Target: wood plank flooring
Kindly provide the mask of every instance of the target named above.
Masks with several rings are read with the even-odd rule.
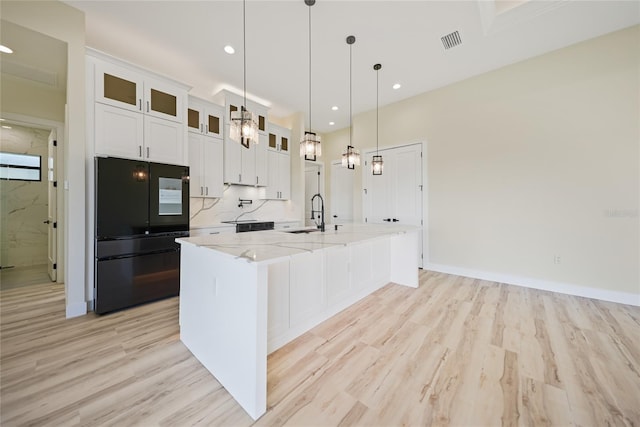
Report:
[[[255,425],[263,426],[296,425],[360,425],[365,426],[484,425],[574,425],[579,426],[640,425],[640,308],[430,272],[422,271],[418,290],[390,284],[269,356],[268,363],[268,411]],[[2,426],[40,425],[55,426],[188,426],[248,426],[254,423],[179,341],[178,300],[174,298],[101,317],[92,314],[79,318],[64,320],[64,287],[56,284],[43,284],[0,291],[0,422]]]

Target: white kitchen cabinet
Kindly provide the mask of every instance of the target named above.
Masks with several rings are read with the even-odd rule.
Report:
[[[267,134],[262,134],[262,132],[259,136],[260,143],[254,146],[255,150],[255,163],[256,185],[259,186],[268,186],[268,169],[267,146],[267,142],[268,138]]]
[[[187,111],[187,130],[192,133],[203,134],[212,137],[223,138],[224,111],[224,107],[190,96],[189,97],[189,105]]]
[[[94,123],[93,135],[95,154],[183,165],[187,164],[186,153],[186,125],[184,117],[188,86],[159,76],[127,63],[90,49],[87,58],[87,68],[91,76],[87,81],[93,84],[93,90],[89,90],[88,102],[93,105]]]
[[[218,225],[190,228],[189,233],[190,237],[209,235],[228,234],[235,234],[236,230],[235,225],[231,224],[216,224]]]
[[[288,200],[290,197],[290,176],[291,168],[290,164],[289,145],[291,130],[270,123],[269,126],[267,150],[267,171],[268,181],[264,196],[265,199],[271,199]]]
[[[288,200],[290,197],[290,156],[283,153],[267,150],[268,186],[265,188],[264,199],[271,199]]]
[[[325,252],[325,279],[328,305],[332,306],[340,302],[349,296],[353,291],[349,268],[350,268],[350,255],[348,246],[327,248]]]
[[[137,159],[141,159],[143,155],[144,115],[135,112],[133,113],[124,109],[98,103],[94,103],[95,124],[94,128],[95,148],[95,153],[100,154],[117,157]]]
[[[266,117],[269,108],[247,100],[247,109],[258,116],[259,133],[258,138],[258,143],[250,143],[249,149],[243,146],[238,142],[231,140],[230,133],[231,113],[240,109],[244,101],[242,97],[223,90],[219,95],[223,97],[225,105],[224,164],[224,182],[231,184],[258,186],[265,186],[267,182],[267,161],[265,144],[267,140],[266,133],[267,126]]]
[[[217,198],[222,197],[223,193],[223,144],[222,139],[210,137],[202,134],[189,133],[188,139],[190,175],[190,197]]]
[[[290,264],[288,260],[283,262],[273,263],[268,266],[268,305],[267,334],[272,339],[277,339],[287,332],[290,327]]]
[[[190,179],[190,197],[217,198],[223,196],[223,163],[224,159],[223,150],[222,128],[224,112],[224,107],[193,97],[189,95],[189,106],[187,110],[188,145],[189,153]]]
[[[315,316],[323,312],[326,306],[326,289],[324,285],[324,256],[322,251],[316,251],[296,255],[295,262],[290,262],[290,283],[296,284],[290,288],[290,321],[292,325],[299,325],[311,319]]]

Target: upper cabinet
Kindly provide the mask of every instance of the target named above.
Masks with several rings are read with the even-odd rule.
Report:
[[[89,50],[87,58],[87,79],[89,99],[89,123],[93,122],[93,131],[95,154],[182,165],[187,165],[187,129],[185,117],[188,86],[182,84],[95,51]]]
[[[133,111],[140,112],[153,116],[177,122],[183,122],[186,94],[185,88],[177,87],[149,76],[121,66],[102,61],[96,61],[95,96],[95,101],[98,102]]]
[[[223,138],[223,127],[225,112],[224,107],[190,96],[189,97],[189,104],[187,110],[187,127],[189,132],[207,135],[207,136]]]
[[[268,181],[262,198],[269,199],[286,200],[290,198],[290,186],[291,180],[290,176],[291,170],[290,161],[289,146],[291,135],[290,130],[274,124],[270,123],[269,128],[267,148],[267,169]]]
[[[243,97],[223,90],[220,94],[224,101],[225,106],[224,145],[224,182],[231,184],[257,186],[261,187],[267,185],[267,147],[268,139],[267,135],[268,127],[266,118],[269,108],[251,101],[247,101],[247,110],[257,115],[258,126],[259,130],[258,143],[252,142],[248,149],[238,142],[231,139],[229,135],[232,112],[240,110],[244,102]]]

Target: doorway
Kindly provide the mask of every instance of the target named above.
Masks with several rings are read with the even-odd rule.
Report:
[[[321,222],[320,215],[322,204],[318,198],[316,198],[312,206],[311,200],[315,194],[320,194],[324,200],[325,191],[324,190],[324,165],[319,163],[305,161],[305,226],[314,227]],[[325,214],[325,222],[329,222],[328,219],[326,211]],[[312,209],[313,211],[315,215],[312,215]]]
[[[27,124],[10,122],[5,119],[2,123],[2,131],[0,135],[0,179],[0,289],[5,289],[56,281],[57,225],[57,191],[54,187],[56,174],[56,130]]]

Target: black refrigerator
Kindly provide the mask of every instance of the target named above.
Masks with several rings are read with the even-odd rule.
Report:
[[[180,245],[175,242],[175,238],[188,236],[189,224],[189,167],[107,157],[95,157],[95,247],[94,308],[96,313],[101,314],[168,297],[179,295]]]

